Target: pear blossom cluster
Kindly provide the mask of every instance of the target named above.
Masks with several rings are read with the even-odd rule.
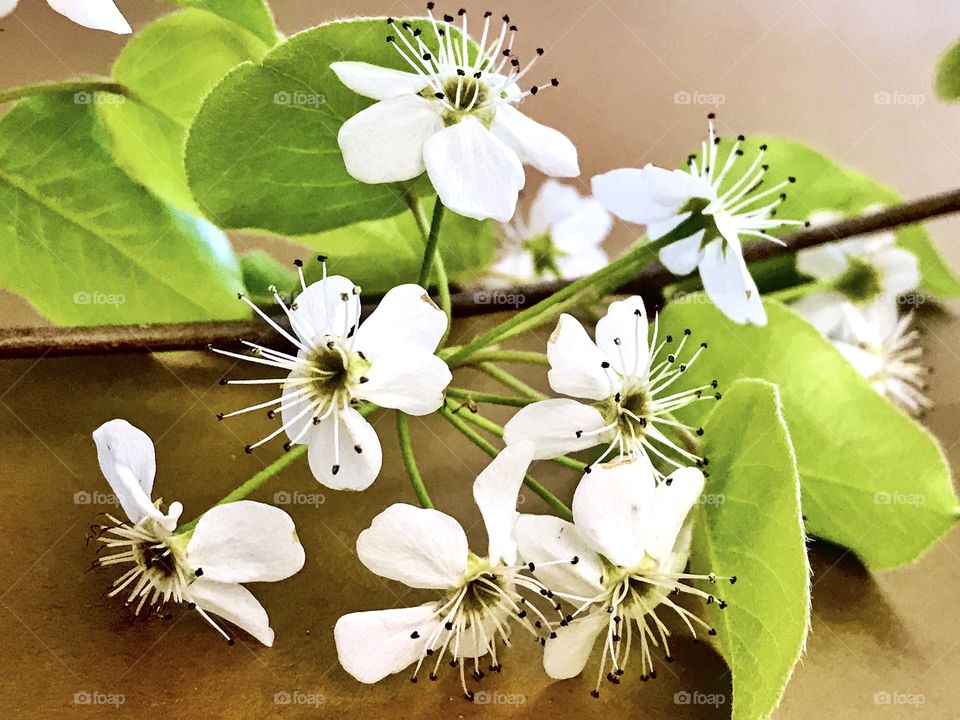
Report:
[[[449,666],[468,700],[486,673],[502,671],[516,642],[539,642],[545,675],[561,681],[587,673],[594,697],[632,672],[642,680],[656,677],[656,658],[672,661],[670,615],[694,638],[718,633],[694,606],[728,607],[722,591],[738,578],[718,575],[690,555],[708,475],[696,408],[722,399],[719,379],[689,381],[709,348],[695,328],[667,331],[638,295],[610,301],[590,330],[572,311],[561,313],[545,345],[546,380],[554,397],[530,401],[507,397],[518,408],[502,428],[503,446],[473,481],[472,497],[486,534],[486,547],[471,549],[464,526],[420,494],[421,507],[398,502],[383,509],[356,538],[357,557],[369,572],[430,597],[409,607],[356,608],[340,617],[332,631],[340,664],[356,680],[370,685],[404,673],[412,683],[438,680]],[[386,19],[385,34],[405,70],[343,59],[330,65],[340,83],[374,102],[342,124],[337,138],[347,172],[364,183],[405,183],[426,174],[441,204],[462,216],[503,223],[502,255],[480,282],[492,286],[580,277],[602,270],[610,261],[602,245],[617,219],[644,226],[665,268],[679,277],[698,273],[707,296],[732,322],[764,326],[767,314],[743,252],[747,242],[779,242],[777,230],[831,219],[818,213],[805,222],[775,217],[795,177],[769,184],[764,144],[746,160],[744,135],[723,147],[711,114],[706,138],[683,170],[649,166],[614,170],[592,178],[592,197],[554,179],[579,176],[578,152],[563,134],[526,117],[526,102],[559,81],[534,85],[528,75],[546,53],[540,48],[527,63],[514,52],[517,29],[509,17],[486,13],[473,37],[466,11],[442,15],[431,1],[425,19]],[[446,398],[456,364],[442,348],[451,320],[422,284],[396,284],[374,307],[363,306],[361,287],[343,275],[330,275],[320,255],[320,279],[308,284],[302,261],[296,261],[299,286],[292,300],[270,287],[276,306],[271,314],[244,294],[237,298],[278,335],[272,341],[242,341],[243,350],[210,347],[214,353],[257,369],[263,377],[223,379],[222,384],[263,389],[264,400],[217,414],[218,421],[258,412],[274,422],[269,432],[244,447],[248,454],[272,446],[305,454],[312,478],[328,489],[356,493],[369,489],[384,469],[381,439],[367,415],[380,409],[417,417],[453,412]],[[268,647],[276,640],[266,611],[246,584],[283,581],[303,569],[306,555],[291,517],[279,508],[233,496],[182,525],[183,504],[153,498],[157,450],[145,432],[117,418],[93,432],[100,468],[123,509],[91,529],[101,548],[94,565],[118,571],[107,593],[144,615],[184,605],[233,643],[235,626]],[[921,284],[917,260],[887,235],[836,243],[798,253],[797,268],[811,280],[795,306],[874,387],[912,414],[928,408],[912,315],[900,315],[898,298]],[[554,515],[518,513],[518,499],[533,462],[558,458],[582,469],[569,509]],[[122,18],[109,0],[80,4],[50,0],[51,6],[84,25],[120,32]],[[548,176],[526,213],[516,211],[526,179],[526,165]],[[581,452],[585,465],[566,456]]]
[[[930,408],[931,403],[924,393],[927,368],[921,364],[922,352],[913,312],[901,313],[903,296],[918,289],[921,279],[919,263],[912,253],[896,245],[896,236],[888,232],[862,238],[854,238],[797,252],[797,267],[800,273],[810,278],[812,291],[796,301],[792,306],[826,337],[874,388],[908,413],[918,415]],[[815,225],[839,219],[839,213],[817,212],[810,215],[810,222]]]

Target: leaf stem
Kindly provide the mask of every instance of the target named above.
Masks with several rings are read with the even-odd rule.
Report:
[[[397,411],[397,427],[398,437],[402,458],[414,491],[422,508],[432,509],[434,506],[418,469],[410,436],[408,418],[405,413]]]
[[[440,411],[441,415],[475,445],[494,459],[500,451],[471,428],[467,423],[448,408],[443,406]],[[565,520],[572,521],[573,517],[569,508],[558,498],[528,473],[524,479],[524,484],[535,493]]]
[[[488,349],[476,352],[472,355],[468,364],[477,364],[488,361],[493,362],[508,362],[522,364],[531,364],[545,366],[550,365],[547,355],[539,352],[529,351]]]
[[[424,287],[427,287],[431,277],[434,263],[437,258],[439,251],[438,247],[439,243],[440,231],[444,215],[445,207],[438,197],[435,204],[422,262],[419,279],[419,284]]]

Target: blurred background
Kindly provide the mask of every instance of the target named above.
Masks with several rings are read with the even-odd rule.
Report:
[[[159,711],[216,717],[315,716],[318,704],[329,717],[527,715],[570,717],[729,717],[730,679],[722,662],[705,647],[681,640],[675,662],[653,683],[628,682],[595,701],[588,695],[592,680],[547,685],[534,648],[516,649],[511,666],[488,687],[515,699],[485,709],[465,703],[450,672],[436,684],[411,686],[402,676],[370,689],[353,682],[337,665],[330,631],[337,616],[350,610],[395,606],[413,599],[369,576],[352,555],[355,536],[389,501],[411,501],[387,419],[380,425],[386,453],[383,476],[363,499],[319,491],[305,467],[289,470],[277,487],[302,490],[314,499],[290,508],[308,552],[308,568],[292,580],[257,590],[278,632],[277,647],[267,651],[246,638],[227,648],[193,615],[136,623],[114,602],[99,598],[113,577],[83,571],[94,557],[83,536],[101,506],[76,501],[77,493],[106,492],[88,433],[106,419],[124,415],[154,437],[158,447],[158,493],[198,511],[274,458],[279,446],[246,457],[242,445],[265,432],[266,420],[250,418],[230,425],[211,422],[214,412],[251,404],[259,395],[220,391],[217,382],[228,366],[205,355],[176,355],[0,362],[0,504],[6,514],[0,538],[0,628],[7,648],[0,659],[0,697],[6,715],[48,718],[109,711],[77,706],[76,693],[113,692],[125,697],[113,717]],[[950,0],[746,1],[517,0],[491,9],[509,13],[520,28],[519,51],[546,48],[541,73],[561,79],[560,89],[543,93],[524,106],[531,116],[565,132],[580,149],[584,191],[593,173],[651,162],[672,166],[704,135],[706,113],[716,111],[722,134],[761,132],[794,137],[898,190],[909,199],[955,187],[960,179],[960,107],[940,105],[931,88],[935,59],[957,38],[960,6]],[[956,718],[957,688],[960,542],[954,532],[915,566],[872,578],[847,552],[814,544],[814,618],[808,656],[795,675],[778,718]],[[21,6],[0,24],[0,87],[93,74],[107,75],[126,38],[76,27],[39,0],[21,0]],[[937,407],[925,421],[944,443],[953,468],[960,460],[959,328],[945,313],[929,312],[923,319],[927,357],[936,371],[930,393]],[[434,450],[420,461],[441,506],[470,521],[469,483],[487,460],[461,445],[441,422],[415,422],[415,439]],[[273,1],[278,26],[285,35],[340,16],[420,14],[420,4],[369,0]],[[25,301],[0,291],[0,327],[46,324]],[[955,271],[960,269],[959,218],[930,222],[929,229]],[[157,0],[117,0],[134,31],[171,9]],[[570,489],[573,479],[545,467],[538,473],[553,487]],[[299,693],[315,702],[277,704],[277,693]],[[289,260],[295,251],[283,242],[266,242],[279,258]],[[479,320],[460,323],[453,339],[476,331]],[[622,227],[610,241],[614,251],[631,237]],[[698,692],[716,702],[683,702]],[[488,6],[465,1],[470,13]]]

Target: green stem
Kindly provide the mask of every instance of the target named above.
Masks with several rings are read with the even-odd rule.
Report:
[[[544,395],[520,380],[510,373],[491,363],[481,363],[476,367],[481,371],[504,385],[504,386],[533,400],[542,400],[547,398]]]
[[[434,506],[418,469],[410,436],[407,414],[397,411],[397,431],[402,458],[414,491],[422,508],[432,509]]]
[[[500,438],[504,437],[504,428],[480,414],[472,411],[468,413],[460,416],[465,418],[470,423]],[[587,466],[586,464],[566,456],[560,456],[552,459],[552,461],[560,465],[576,471],[582,474],[586,471]]]
[[[675,235],[679,229],[656,241],[640,244],[629,250],[617,260],[596,272],[577,281],[544,300],[516,314],[462,347],[446,359],[451,368],[458,367],[470,359],[473,354],[489,346],[543,324],[558,316],[563,312],[580,305],[598,301],[632,277],[646,263],[655,259],[658,250],[678,239]]]
[[[533,399],[506,396],[488,393],[477,392],[467,389],[452,387],[448,387],[446,396],[476,403],[486,403],[505,406],[516,407],[524,407],[535,401]]]
[[[492,362],[505,362],[540,365],[545,367],[550,365],[547,355],[539,352],[529,351],[488,349],[479,351],[473,354],[470,359],[469,364],[476,364],[489,361]]]
[[[445,407],[440,410],[443,417],[469,440],[494,459],[500,451],[476,432],[462,419]],[[573,517],[569,508],[558,498],[528,473],[524,479],[524,484],[535,493],[565,520],[572,521]]]
[[[445,207],[438,197],[434,207],[433,215],[428,235],[419,277],[419,284],[423,287],[427,287],[431,277],[434,263],[438,255],[438,249],[440,230],[444,215]]]
[[[239,486],[226,496],[216,503],[216,505],[226,504],[244,499],[258,489],[274,476],[303,456],[308,451],[308,444],[298,445],[282,455],[276,460]],[[176,530],[175,534],[182,534],[191,531],[203,515],[201,515],[182,525]]]
[[[42,94],[78,92],[104,92],[133,99],[134,95],[130,89],[107,78],[90,78],[65,81],[39,83],[11,88],[0,91],[0,104]]]
[[[299,444],[283,454],[275,461],[254,475],[216,503],[215,506],[226,504],[244,499],[262,486],[269,480],[307,453],[309,445],[305,444]],[[181,534],[191,531],[201,518],[201,514],[178,528],[174,534]],[[358,411],[365,418],[378,409],[376,405],[368,404]]]

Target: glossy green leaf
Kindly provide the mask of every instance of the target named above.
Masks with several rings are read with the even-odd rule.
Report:
[[[810,617],[810,574],[800,509],[800,491],[794,452],[776,386],[759,380],[742,380],[735,383],[705,423],[704,452],[709,458],[709,477],[698,508],[691,559],[691,572],[737,578],[735,585],[719,579],[716,585],[704,583],[702,589],[721,598],[727,605],[712,603],[707,606],[709,620],[717,631],[716,644],[731,670],[733,687],[732,719],[753,720],[769,717],[779,704],[785,687],[804,648]]]
[[[958,503],[944,455],[936,440],[918,423],[901,412],[871,387],[832,345],[796,313],[776,302],[765,302],[769,325],[764,328],[734,325],[699,293],[668,306],[661,319],[664,330],[680,338],[684,328],[691,328],[695,342],[707,341],[709,347],[688,371],[691,386],[718,379],[721,392],[739,378],[762,378],[779,386],[785,415],[794,444],[801,478],[804,511],[810,533],[852,549],[872,569],[893,568],[913,561],[956,523]],[[701,422],[710,402],[691,405],[684,416],[692,423]],[[750,420],[746,416],[738,421],[741,427]]]
[[[336,137],[343,122],[373,102],[348,90],[328,67],[335,61],[350,60],[409,70],[394,48],[384,39],[391,31],[383,18],[332,22],[300,33],[272,49],[259,63],[247,63],[232,70],[205,100],[191,127],[186,149],[186,168],[193,193],[204,212],[224,227],[263,229],[291,236],[316,233],[364,221],[392,217],[407,208],[398,184],[369,185],[354,180],[346,171]],[[423,38],[430,43],[430,33],[424,33]]]
[[[347,276],[369,293],[380,294],[399,284],[418,281],[425,243],[410,212],[382,220],[364,222],[319,234],[295,238],[297,242],[305,244],[318,253],[328,256],[330,272]],[[492,263],[496,247],[496,237],[490,222],[480,222],[450,213],[446,213],[440,239],[440,250],[451,280],[474,274]],[[315,278],[318,272],[315,265],[308,266],[308,275]]]
[[[228,20],[253,34],[266,44],[271,45],[275,44],[279,39],[272,13],[269,6],[265,0],[171,0],[176,4],[183,7],[202,9]]]
[[[936,66],[935,88],[937,94],[943,101],[952,102],[960,101],[960,40],[947,50],[940,58]]]
[[[819,211],[833,211],[846,216],[859,215],[872,206],[896,204],[904,200],[896,191],[858,172],[841,166],[819,152],[799,142],[772,136],[749,136],[744,146],[744,156],[740,162],[746,170],[762,143],[768,146],[765,161],[771,166],[765,178],[765,186],[771,187],[792,176],[797,178],[797,182],[786,189],[788,199],[778,208],[777,217],[805,220],[813,213]],[[941,298],[960,297],[960,281],[937,251],[928,233],[921,224],[899,227],[895,233],[898,244],[918,256],[921,272],[921,289]],[[732,142],[725,139],[720,147],[727,149]]]
[[[38,97],[19,102],[0,122],[0,256],[0,286],[23,295],[43,314],[57,323],[79,325],[200,320],[246,316],[235,297],[242,286],[239,265],[224,234],[205,221],[170,208],[128,177],[105,151],[92,104],[78,103],[71,94]]]
[[[226,73],[241,62],[258,59],[266,52],[268,45],[232,22],[202,10],[186,10],[162,18],[139,31],[123,49],[113,68],[113,78],[131,89],[138,100],[133,101],[115,96],[99,96],[98,111],[110,134],[112,152],[122,167],[133,177],[163,199],[184,211],[200,214],[187,183],[183,155],[188,127],[203,98]]]

